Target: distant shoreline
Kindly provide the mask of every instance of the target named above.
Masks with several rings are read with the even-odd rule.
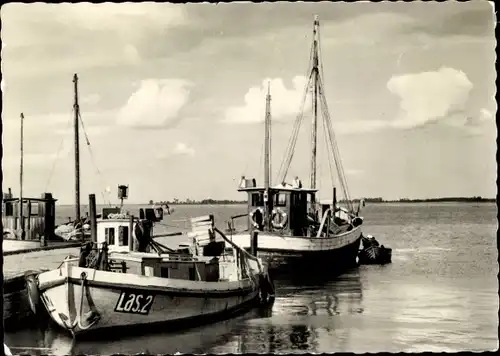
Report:
[[[396,200],[385,200],[381,198],[364,198],[365,203],[420,203],[443,202],[455,202],[472,203],[470,202],[479,203],[493,203],[497,200],[494,198],[470,197],[447,197],[443,198],[417,199],[408,199],[404,198]],[[247,201],[214,200],[210,200],[208,201],[177,202],[172,202],[166,201],[153,203],[157,205],[166,204],[174,206],[183,205],[240,205],[247,204]],[[355,199],[351,202],[355,203],[359,203],[360,199]],[[339,203],[345,203],[345,200],[340,200]]]
[[[472,197],[474,198],[443,198],[421,199],[409,199],[391,200],[369,199],[365,199],[365,203],[370,204],[390,204],[399,203],[403,204],[408,203],[495,203],[496,199],[479,198]],[[170,206],[186,206],[193,205],[191,206],[228,205],[246,205],[248,201],[232,201],[224,200],[218,201],[214,200],[209,203],[205,202],[157,202],[153,204],[159,206],[166,203]],[[149,206],[154,205],[149,203],[128,203],[124,206],[136,205],[141,206]],[[73,206],[73,204],[58,204],[58,206]],[[352,203],[359,203],[359,199],[355,199]],[[107,204],[97,204],[99,207]],[[346,203],[343,201],[339,201],[339,203]],[[84,206],[88,204],[81,204]]]

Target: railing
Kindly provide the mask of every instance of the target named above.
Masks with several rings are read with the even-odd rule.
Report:
[[[228,221],[228,229],[230,233],[231,238],[232,238],[232,234],[234,230],[235,232],[234,221],[234,220],[243,217],[247,217],[248,215],[248,213],[244,213],[246,214],[241,214],[235,215],[230,217],[230,224]]]
[[[259,259],[246,251],[234,243],[221,231],[216,227],[213,227],[214,231],[216,232],[226,241],[234,248],[241,253],[247,258],[251,260],[256,262],[259,270],[261,273],[263,270],[263,268]]]

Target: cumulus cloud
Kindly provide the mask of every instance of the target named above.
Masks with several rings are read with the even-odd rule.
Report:
[[[173,153],[179,155],[183,155],[194,156],[195,152],[194,148],[184,143],[180,142],[178,142],[175,147],[173,151]]]
[[[193,157],[195,154],[195,149],[189,145],[185,143],[181,142],[177,142],[175,146],[172,149],[168,150],[161,150],[163,149],[158,150],[158,152],[156,156],[158,159],[165,159],[170,158],[176,156],[186,156]]]
[[[128,44],[123,48],[125,59],[131,64],[137,64],[140,60],[141,59],[139,54],[135,46],[131,45],[132,44]]]
[[[101,98],[99,94],[95,93],[94,94],[90,94],[86,96],[83,97],[81,101],[85,104],[94,105],[95,105],[100,102],[100,100]]]
[[[400,100],[401,116],[396,120],[390,124],[397,128],[411,128],[420,126],[445,118],[449,115],[464,110],[466,104],[473,85],[464,72],[453,68],[443,67],[436,71],[431,71],[394,76],[388,81],[387,86],[390,92],[398,96]]]
[[[185,80],[177,79],[165,79],[161,80],[153,79],[148,79],[141,81],[138,89],[129,98],[127,103],[120,109],[117,120],[117,123],[124,126],[149,128],[154,127],[171,127],[178,123],[180,119],[179,113],[188,100],[190,92],[189,87],[191,84]]]
[[[269,79],[263,80],[260,86],[251,87],[245,95],[244,99],[245,105],[228,108],[222,122],[230,123],[245,124],[263,122],[265,118],[265,113],[266,97],[268,89],[268,84],[270,84],[271,98],[271,113],[273,120],[278,120],[292,116],[298,115],[303,97],[305,85],[307,84],[307,79],[303,76],[295,76],[292,80],[292,87],[288,89],[281,78]]]
[[[345,172],[347,175],[360,175],[364,173],[364,171],[359,169],[346,169]]]

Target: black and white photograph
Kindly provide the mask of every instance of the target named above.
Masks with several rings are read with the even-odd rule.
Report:
[[[5,355],[218,354],[362,353],[479,352],[499,350],[499,286],[497,194],[496,9],[492,0],[462,1],[203,2],[5,3],[1,6],[2,176],[3,334]]]

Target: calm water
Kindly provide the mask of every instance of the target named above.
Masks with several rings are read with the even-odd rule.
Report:
[[[298,352],[366,352],[494,350],[498,348],[498,271],[496,239],[497,221],[495,204],[467,204],[438,203],[434,204],[371,204],[364,209],[365,233],[375,235],[381,243],[393,248],[393,263],[386,266],[363,266],[336,279],[329,278],[326,273],[310,279],[307,283],[298,281],[276,281],[277,297],[272,309],[267,311],[254,310],[234,319],[173,334],[161,333],[131,337],[117,341],[90,341],[73,343],[71,338],[57,330],[43,327],[6,334],[5,339],[14,352],[27,352],[31,354],[53,354],[172,353],[226,353],[265,352],[283,353]],[[185,230],[185,217],[215,212],[219,227],[230,216],[244,211],[244,206],[181,206],[156,230]],[[178,236],[161,240],[171,246],[180,242]],[[63,220],[72,213],[71,208],[59,208]]]

